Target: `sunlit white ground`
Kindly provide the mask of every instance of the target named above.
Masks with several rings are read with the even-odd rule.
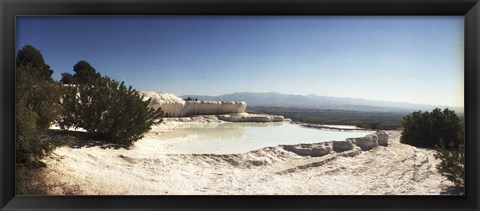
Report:
[[[191,123],[215,128],[221,122],[206,118],[200,118],[187,121],[168,120],[156,127],[130,149],[102,148],[98,146],[77,148],[65,147],[58,148],[45,160],[47,167],[44,174],[48,184],[52,187],[49,193],[56,194],[115,195],[119,194],[132,195],[157,195],[240,194],[269,195],[274,194],[297,195],[369,195],[373,194],[418,195],[439,195],[452,184],[438,173],[435,167],[439,161],[434,158],[434,151],[414,147],[399,143],[400,131],[388,131],[390,138],[388,147],[378,147],[353,157],[345,157],[334,153],[321,157],[300,156],[279,147],[270,147],[244,153],[230,155],[194,154],[177,154],[163,153],[169,151],[168,145],[160,144],[158,137],[164,134],[178,140],[178,146],[186,146],[193,139],[187,135],[181,139],[170,131],[175,128],[188,128]],[[230,137],[236,135],[241,136],[250,132],[229,128],[223,130]],[[207,133],[199,136],[211,137],[215,135]],[[190,146],[187,150],[195,150]]]

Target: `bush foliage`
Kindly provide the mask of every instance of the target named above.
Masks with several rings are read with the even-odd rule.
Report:
[[[464,131],[461,124],[460,118],[456,115],[454,111],[447,109],[441,110],[437,108],[430,112],[422,112],[418,111],[404,117],[402,124],[404,128],[401,138],[401,142],[404,143],[420,147],[436,148],[437,150],[435,158],[442,160],[436,167],[440,174],[452,182],[459,188],[464,188],[465,168],[464,170],[465,158],[465,142]]]
[[[60,105],[57,103],[60,95],[60,90],[56,84],[51,79],[51,71],[48,65],[44,63],[43,57],[40,52],[31,46],[26,46],[17,53],[16,72],[16,93],[15,97],[16,103],[16,158],[17,164],[21,164],[34,162],[55,148],[56,144],[56,140],[54,140],[46,134],[49,127],[57,118],[60,114]]]
[[[72,137],[55,137],[47,133],[50,126],[56,121],[64,129],[71,127],[84,128],[93,137],[104,140],[124,144],[130,144],[143,137],[144,133],[150,130],[151,126],[160,122],[162,113],[161,109],[155,110],[148,107],[150,101],[143,101],[142,96],[135,90],[107,77],[102,77],[87,61],[80,61],[74,65],[75,74],[62,74],[62,83],[72,83],[76,85],[62,86],[51,78],[53,71],[45,62],[40,51],[31,46],[27,45],[18,52],[16,60],[16,153],[17,163],[35,163],[43,156],[52,151],[55,147],[72,141]]]
[[[460,134],[462,130],[460,122],[460,118],[456,115],[454,111],[447,109],[441,110],[437,108],[430,112],[424,112],[418,111],[404,117],[402,124],[403,130],[401,138],[401,143],[408,144],[419,147],[433,148],[437,145],[440,145],[441,140],[453,144],[454,147],[457,147],[461,140]]]
[[[124,83],[120,83],[107,77],[100,77],[90,83],[83,84],[79,84],[69,87],[62,100],[62,104],[64,111],[59,125],[64,129],[71,127],[83,128],[94,138],[121,144],[131,144],[135,141],[143,137],[144,133],[150,130],[152,125],[157,124],[161,122],[162,111],[160,109],[156,110],[148,107],[150,100],[144,102],[142,97],[136,90],[131,87],[127,88]]]
[[[95,68],[90,65],[87,61],[82,60],[78,62],[73,66],[73,69],[75,73],[73,75],[70,73],[63,73],[61,74],[62,78],[61,78],[60,82],[64,84],[90,84],[95,82],[95,80],[99,79],[101,76],[101,74],[97,72]]]
[[[16,158],[16,188],[17,194],[45,194],[47,189],[52,188],[45,183],[40,173],[45,164],[40,161],[43,156],[47,155],[59,146],[69,144],[77,139],[67,135],[52,135],[49,131],[50,126],[57,121],[64,129],[71,126],[84,128],[93,136],[101,139],[124,144],[130,144],[141,138],[143,134],[149,130],[152,125],[161,122],[162,111],[148,108],[150,101],[143,101],[141,96],[131,86],[127,89],[123,83],[119,83],[106,77],[102,77],[87,61],[80,61],[74,67],[75,75],[64,73],[60,82],[66,84],[77,84],[69,86],[64,86],[52,79],[53,70],[46,64],[40,51],[28,44],[17,53],[16,62],[16,92],[15,96],[16,138],[15,142]]]
[[[447,146],[442,142],[437,148],[437,152],[434,157],[442,161],[436,167],[439,172],[445,177],[449,180],[454,183],[455,186],[462,188],[464,188],[465,182],[464,183],[465,177],[465,154],[464,135],[463,131],[460,136],[462,137],[457,149],[455,148],[451,142],[449,146]]]
[[[31,74],[35,74],[37,80],[42,81],[47,81],[52,82],[53,80],[51,76],[53,74],[53,70],[50,69],[50,66],[45,63],[43,56],[39,50],[30,45],[26,45],[17,53],[16,58],[16,66],[17,68],[23,66],[29,66],[31,67],[30,72]]]

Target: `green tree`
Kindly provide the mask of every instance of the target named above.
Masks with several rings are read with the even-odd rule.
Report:
[[[81,84],[90,84],[94,82],[95,80],[100,78],[101,76],[100,74],[96,72],[95,68],[94,68],[87,62],[83,60],[82,60],[78,62],[78,63],[74,65],[73,69],[75,73],[73,76],[75,82]]]
[[[75,87],[69,87],[62,101],[64,112],[60,125],[64,130],[70,127],[80,127],[84,129],[94,138],[116,143],[125,144],[131,144],[137,140],[142,138],[144,133],[148,132],[152,126],[161,122],[162,111],[159,109],[156,110],[149,107],[150,100],[144,102],[142,97],[136,90],[131,87],[127,88],[124,83],[120,83],[107,77],[101,77],[88,84],[80,84]]]
[[[441,161],[436,167],[442,176],[446,177],[449,181],[453,182],[455,186],[459,188],[464,189],[465,181],[465,152],[464,135],[463,130],[460,135],[460,142],[457,149],[451,141],[447,146],[442,139],[440,146],[437,146],[437,151],[434,157],[441,160]]]
[[[31,107],[27,106],[24,101],[16,101],[16,145],[15,143],[16,150],[16,163],[25,163],[33,157],[38,157],[43,154],[42,147],[34,146],[41,142],[41,139],[39,139],[39,131],[36,122],[37,116]]]
[[[460,118],[456,115],[454,111],[447,109],[441,110],[437,108],[430,112],[423,112],[418,111],[404,117],[404,121],[402,123],[402,127],[404,127],[401,138],[401,142],[404,143],[420,147],[436,148],[437,150],[435,157],[441,161],[436,167],[440,174],[454,183],[457,187],[464,188],[465,168],[464,170],[465,158],[465,140],[464,131],[462,127]]]
[[[459,117],[451,110],[445,108],[442,112],[438,107],[431,112],[424,112],[418,111],[404,117],[402,124],[403,129],[401,137],[401,143],[409,144],[414,146],[421,147],[432,148],[440,144],[440,140],[447,140],[457,147],[461,140],[460,133],[462,130]]]
[[[74,78],[72,74],[70,73],[61,73],[61,77],[62,76],[60,80],[61,83],[64,84],[74,84],[75,82],[74,83]]]
[[[58,101],[60,95],[58,87],[53,81],[48,79],[45,74],[45,66],[49,69],[48,65],[44,64],[43,57],[38,50],[30,46],[26,46],[17,54],[16,71],[16,92],[15,96],[16,104],[16,153],[17,163],[35,162],[41,157],[52,150],[54,145],[50,137],[46,135],[47,130],[50,126],[59,116],[61,107],[59,106]],[[52,76],[49,72],[47,75]]]
[[[52,76],[53,72],[54,71],[50,69],[50,66],[45,63],[43,56],[39,50],[30,45],[26,45],[17,53],[16,60],[16,66],[17,68],[21,66],[30,66],[32,71],[31,74],[35,74],[35,76],[42,80],[47,81],[53,81]]]

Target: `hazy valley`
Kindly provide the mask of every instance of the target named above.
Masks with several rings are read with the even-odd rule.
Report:
[[[186,95],[180,96],[184,99],[189,97],[193,99],[204,100],[235,101],[245,101],[247,104],[247,112],[252,113],[263,113],[275,115],[281,115],[296,121],[319,124],[355,125],[365,128],[390,130],[400,128],[403,116],[417,110],[430,111],[437,107],[451,109],[458,113],[463,120],[464,109],[460,107],[439,106],[401,102],[376,101],[357,98],[349,98],[322,96],[312,94],[308,95],[299,95],[283,94],[275,92],[258,93],[246,92],[235,92],[235,93],[216,96],[196,95]]]

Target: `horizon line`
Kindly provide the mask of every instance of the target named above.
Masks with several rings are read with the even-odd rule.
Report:
[[[178,94],[171,92],[164,92],[154,91],[152,92],[163,93],[170,93],[175,95],[179,97],[186,96],[186,97],[191,96],[201,96],[218,97],[224,95],[239,93],[244,93],[263,94],[267,94],[271,93],[276,94],[299,96],[303,96],[314,95],[320,97],[327,97],[338,98],[363,100],[372,101],[384,102],[393,103],[403,103],[416,105],[431,106],[445,107],[458,108],[464,109],[464,105],[462,106],[457,105],[437,104],[433,104],[419,103],[403,101],[393,101],[383,100],[371,99],[359,97],[342,97],[338,96],[320,95],[312,93],[308,94],[290,94],[273,91],[262,92],[242,91],[237,91],[229,93],[219,94],[214,95],[208,94]],[[144,90],[147,91],[153,91],[151,90]]]

